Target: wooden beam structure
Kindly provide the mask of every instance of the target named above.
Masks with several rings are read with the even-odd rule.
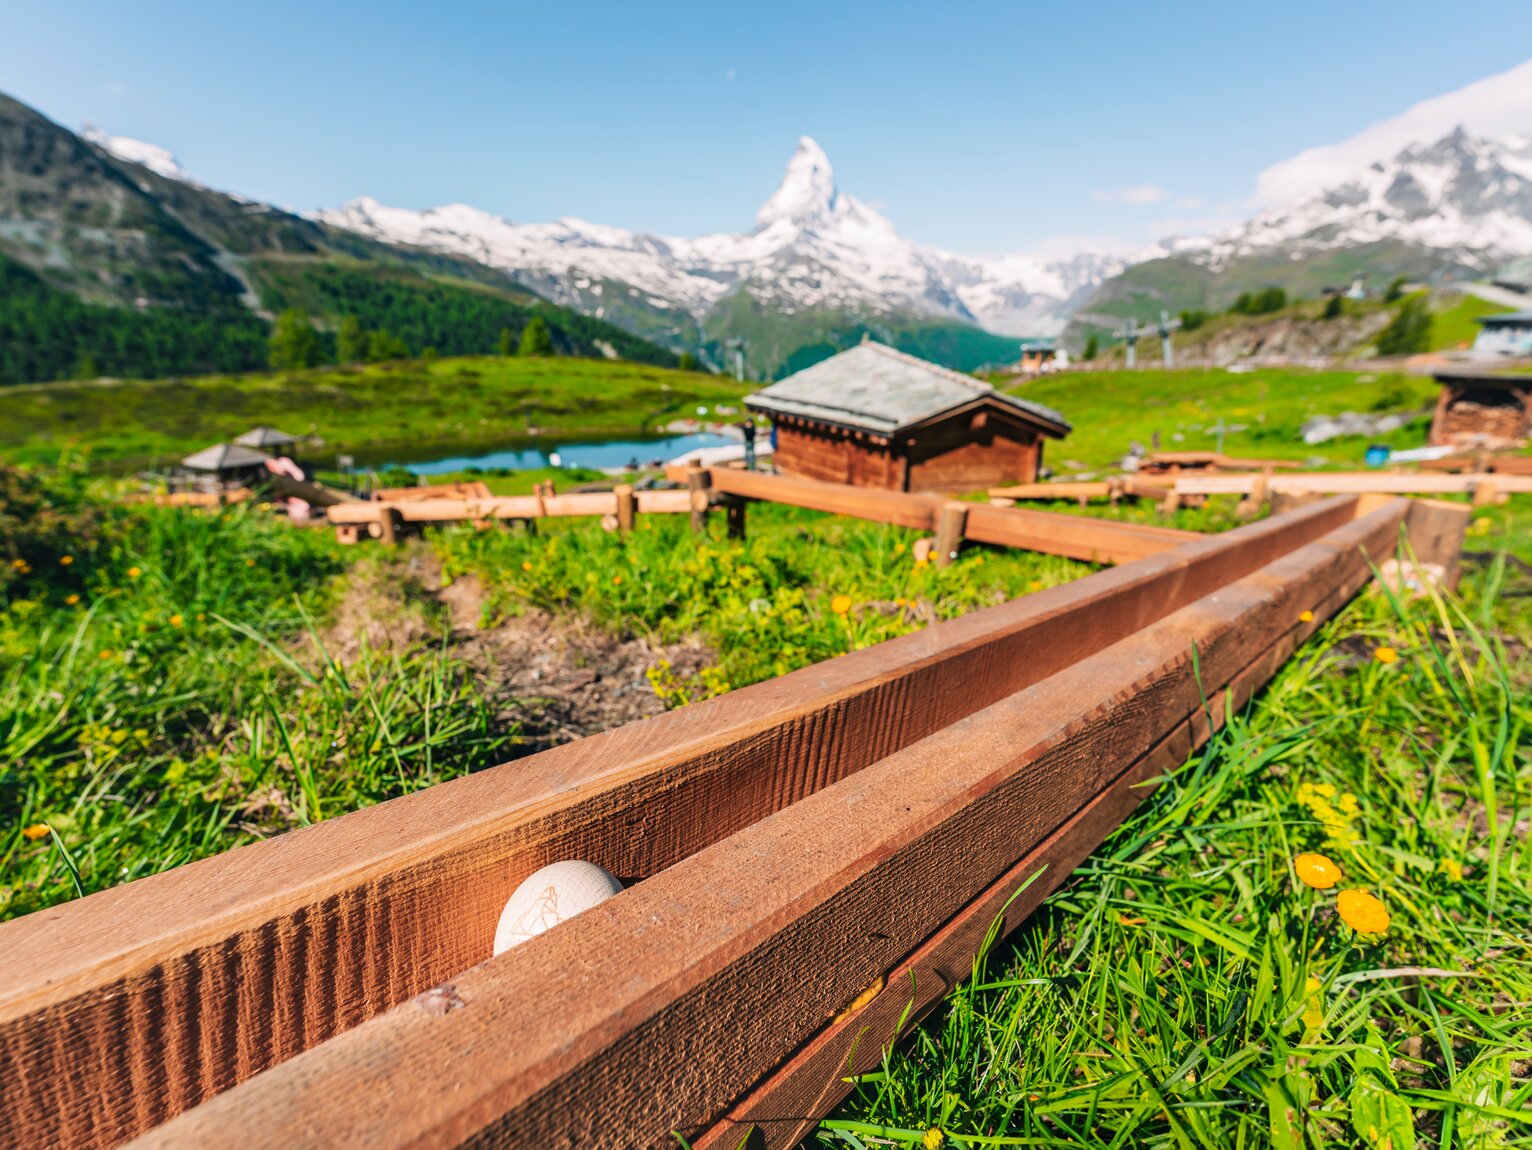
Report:
[[[1198,537],[1198,533],[1157,526],[1106,521],[1079,516],[969,503],[963,537],[971,541],[1020,548],[1098,563],[1125,563],[1164,551]],[[948,501],[939,496],[904,493],[717,467],[709,473],[712,491],[741,498],[780,503],[931,532],[938,530],[941,513]],[[683,479],[688,469],[674,468],[670,478]]]
[[[621,518],[623,497],[614,491],[557,495],[495,496],[477,498],[401,499],[386,503],[407,523],[428,524],[500,519],[505,520],[612,515]],[[692,505],[689,493],[684,491],[631,491],[633,510],[639,514],[691,512]],[[376,521],[378,501],[351,501],[329,507],[325,514],[332,524],[363,524]]]
[[[0,1145],[114,1146],[247,1081],[271,1119],[224,1127],[219,1143],[325,1145],[332,1132],[296,1083],[331,1081],[306,1053],[343,1038],[376,1059],[352,1092],[389,1121],[399,1100],[417,1113],[381,1136],[381,1145],[453,1145],[515,1113],[530,1131],[575,1130],[586,1090],[604,1089],[601,1064],[627,1076],[613,1103],[644,1081],[643,1125],[605,1127],[593,1144],[662,1144],[664,1121],[695,1131],[728,1118],[864,987],[898,969],[1090,804],[1120,812],[1110,789],[1189,723],[1188,643],[1197,642],[1211,692],[1309,632],[1296,618],[1306,608],[1322,620],[1396,541],[1407,504],[1387,499],[1361,517],[1358,499],[1339,496],[1217,536],[1197,536],[1142,559],[679,710],[0,925]],[[610,905],[643,909],[582,957],[560,950],[558,978],[516,951],[484,967],[502,902],[517,883],[546,862],[573,857],[599,863],[633,886]],[[522,988],[519,1009],[555,1023],[522,1025],[516,1053],[482,1045],[480,1067],[440,1099],[421,1094],[470,1044],[434,1051],[441,1068],[415,1080],[416,1031],[394,1045],[398,1016],[493,1018],[502,1026],[512,983]],[[899,927],[854,956],[821,935],[832,904],[864,918],[886,913]],[[757,1019],[757,997],[734,979],[747,973],[768,990],[780,973],[772,956],[807,944],[830,947]],[[241,1091],[154,1136],[166,1145],[191,1145],[247,1106]],[[726,860],[755,859],[715,892],[735,911],[677,898],[677,867],[712,881]],[[885,905],[886,881],[920,887],[914,872],[881,869],[896,858],[930,869],[935,900]],[[738,1030],[685,1012],[704,1005],[732,1013],[751,1057],[695,1057]],[[634,1054],[681,1041],[704,1044],[666,1068],[664,1092]],[[1089,850],[1111,819],[1100,814],[1055,854],[1061,878],[1073,850]],[[941,862],[959,839],[927,837],[955,818],[970,856],[954,868]],[[819,817],[838,819],[837,843],[801,837]],[[571,939],[607,920],[605,910],[549,934]],[[623,1002],[609,996],[607,961],[623,964]],[[1100,728],[1084,759],[1054,750]],[[1430,547],[1450,542],[1451,526],[1436,522]],[[344,1091],[325,1103],[357,1119]],[[297,1136],[294,1124],[314,1120],[326,1133]],[[561,1028],[572,1040],[558,1052],[546,1045]],[[1001,510],[970,505],[968,537],[981,513]],[[815,1070],[791,1071],[800,1092]],[[387,1082],[388,1099],[360,1086]],[[463,1033],[433,1030],[449,1046]],[[850,875],[883,875],[865,888]],[[359,1118],[354,1137],[377,1129]]]
[[[996,659],[990,683],[969,664],[958,688],[913,692],[880,718],[952,708],[965,689],[983,690],[948,721],[915,724],[874,750],[843,718],[829,742],[865,761],[853,770],[786,776],[770,765],[803,753],[802,742],[773,740],[760,770],[656,813],[647,807],[610,809],[579,845],[631,857],[631,843],[669,836],[671,857],[618,896],[486,963],[494,909],[527,864],[448,861],[462,834],[395,824],[406,798],[287,837],[313,839],[368,814],[372,840],[393,823],[392,846],[438,862],[436,896],[400,914],[397,868],[372,870],[373,895],[357,903],[333,888],[319,908],[264,933],[267,979],[242,993],[269,1006],[274,993],[296,994],[325,1014],[325,990],[271,977],[283,955],[295,953],[358,978],[417,968],[410,933],[422,932],[471,961],[409,999],[149,1131],[142,1147],[671,1146],[675,1130],[710,1147],[732,1146],[752,1126],[761,1146],[790,1147],[898,1033],[964,975],[987,927],[1018,888],[1036,878],[1000,922],[1010,931],[1133,806],[1138,782],[1179,762],[1221,718],[1220,693],[1239,703],[1360,586],[1397,544],[1407,505],[1396,499],[1314,537],[1309,531],[1357,504],[1342,499],[1275,526],[1291,547],[1226,549],[1221,573],[1158,583],[1164,597],[1121,615],[1100,600],[1091,612],[1046,612],[1069,629],[1068,653],[1035,641],[1025,646],[1043,665]],[[158,1027],[119,1043],[172,1036],[185,1002],[159,998],[143,1013],[117,1008],[115,1019]],[[742,785],[772,792],[771,810],[736,828],[713,821]],[[1131,565],[1056,590],[1089,596],[1134,572]],[[894,642],[862,653],[884,675]],[[971,642],[989,631],[982,611],[966,618]],[[519,791],[528,759],[494,788]],[[174,1049],[183,1058],[209,1035],[201,1028]],[[534,814],[498,818],[502,837]],[[1167,579],[1171,553],[1144,561]],[[226,1021],[260,1028],[263,1018],[241,1012]],[[48,1121],[70,1114],[55,1093]],[[46,1090],[50,1080],[33,1071],[26,1086]],[[853,655],[815,673],[836,677]],[[943,677],[954,658],[926,664]],[[47,1127],[8,1132],[42,1138]],[[822,724],[809,741],[826,745]]]

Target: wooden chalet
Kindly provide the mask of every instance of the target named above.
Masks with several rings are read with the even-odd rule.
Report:
[[[799,372],[747,398],[746,406],[772,419],[776,469],[786,475],[899,491],[965,492],[1005,483],[1034,481],[1041,463],[1044,437],[1062,438],[1072,427],[1056,410],[997,391],[986,383],[869,340]]]
[[[1442,388],[1433,416],[1429,439],[1430,444],[1489,449],[1518,446],[1532,436],[1532,374],[1520,375],[1482,371],[1441,371],[1433,375]]]

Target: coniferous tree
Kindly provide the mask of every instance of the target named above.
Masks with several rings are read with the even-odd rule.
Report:
[[[368,334],[368,359],[375,362],[380,361],[401,359],[409,356],[409,349],[403,340],[385,330],[376,330]]]
[[[690,352],[685,352],[680,355],[677,366],[680,371],[696,371],[698,365],[696,356]]]
[[[269,344],[269,365],[276,370],[299,370],[316,365],[319,361],[320,349],[318,336],[307,317],[295,309],[288,309],[280,313],[271,334]]]
[[[533,316],[523,330],[518,351],[518,355],[535,357],[550,355],[554,352],[551,337],[547,324],[541,316]]]
[[[1406,356],[1429,350],[1432,320],[1423,297],[1417,296],[1407,300],[1390,323],[1380,334],[1376,345],[1378,354],[1382,356]]]
[[[359,320],[353,315],[346,315],[341,320],[336,331],[337,349],[337,359],[342,364],[359,362],[367,358],[368,348],[368,340]]]
[[[1091,335],[1087,340],[1082,353],[1082,359],[1088,361],[1093,361],[1097,356],[1099,352],[1099,340],[1095,335]]]
[[[1332,294],[1327,300],[1324,308],[1321,314],[1321,318],[1327,320],[1336,318],[1342,315],[1344,310],[1343,297],[1338,294]]]
[[[497,351],[500,356],[507,357],[513,356],[516,352],[517,348],[515,335],[509,327],[501,327],[497,343]]]

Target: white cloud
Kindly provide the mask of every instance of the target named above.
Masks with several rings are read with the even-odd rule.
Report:
[[[1494,137],[1525,134],[1532,125],[1532,59],[1506,71],[1469,84],[1454,91],[1416,103],[1402,113],[1372,125],[1344,141],[1303,151],[1259,173],[1253,206],[1272,207],[1342,181],[1374,161],[1388,159],[1410,144],[1434,142],[1461,124],[1475,134]]]
[[[1093,201],[1139,205],[1155,203],[1165,199],[1165,191],[1154,184],[1144,184],[1112,190],[1091,192],[1091,197]]]

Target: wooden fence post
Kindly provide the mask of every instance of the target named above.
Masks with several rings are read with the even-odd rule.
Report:
[[[632,485],[623,484],[615,487],[617,528],[619,532],[625,535],[634,530],[636,511],[636,499]]]
[[[969,510],[965,504],[958,502],[949,502],[942,507],[939,515],[934,558],[937,568],[946,567],[955,559],[962,544]]]
[[[392,545],[397,544],[403,521],[402,516],[398,510],[385,505],[379,508],[377,520],[375,525],[376,531],[374,537],[384,544]],[[371,529],[368,534],[374,534]]]
[[[1268,474],[1264,472],[1254,478],[1250,491],[1240,502],[1236,509],[1236,514],[1242,518],[1253,518],[1259,515],[1262,505],[1268,501]]]
[[[687,482],[691,495],[691,527],[694,532],[700,533],[705,531],[707,511],[709,503],[709,473],[704,469],[694,466],[687,471]]]
[[[726,505],[727,536],[733,539],[744,539],[746,535],[746,515],[747,501],[738,497],[731,497]]]

